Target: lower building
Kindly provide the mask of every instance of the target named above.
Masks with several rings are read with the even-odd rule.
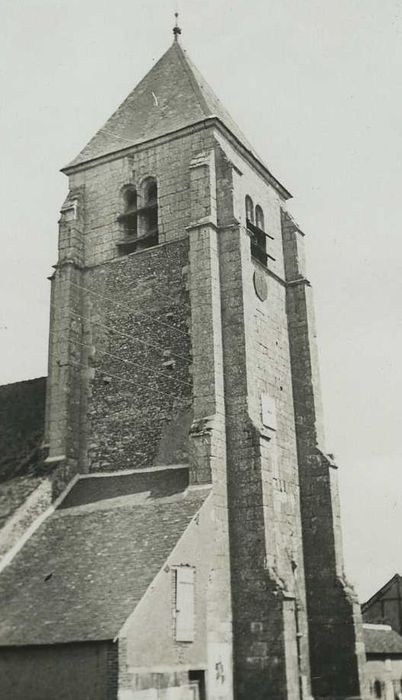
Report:
[[[366,654],[366,673],[370,696],[374,698],[388,700],[401,700],[402,696],[402,637],[388,625],[364,623],[364,635]]]
[[[204,698],[207,663],[207,638],[210,556],[213,528],[209,487],[191,489],[186,466],[166,469],[79,478],[0,575],[0,698],[16,700],[43,700],[75,698],[102,700],[119,697],[162,698],[193,700]],[[218,683],[228,683],[217,669]]]
[[[364,622],[371,623],[389,624],[397,633],[402,634],[402,577],[397,573],[389,580],[361,606],[363,618]]]

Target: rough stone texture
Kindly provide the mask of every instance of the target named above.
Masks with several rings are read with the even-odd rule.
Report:
[[[113,162],[99,165],[71,176],[70,193],[62,209],[59,260],[53,282],[50,341],[47,436],[50,456],[66,455],[66,477],[77,470],[126,468],[145,463],[181,461],[186,452],[186,427],[191,421],[191,388],[189,338],[189,307],[186,275],[188,262],[186,230],[191,214],[190,191],[190,162],[211,140],[211,130],[205,129],[203,133],[190,134],[179,140],[174,138]],[[122,210],[122,188],[132,181],[138,185],[145,177],[156,174],[158,186],[158,218],[160,246],[120,258],[116,244],[122,237],[118,216]],[[98,440],[107,441],[113,425],[113,465],[107,450],[100,461]],[[129,402],[131,415],[124,417],[132,432],[115,428]],[[148,395],[149,411],[144,410]],[[116,438],[120,433],[122,438],[118,446]]]
[[[94,292],[88,296],[83,339],[90,369],[95,374],[90,386],[87,411],[89,439],[88,450],[88,471],[106,471],[147,466],[155,463],[164,464],[186,462],[188,453],[187,442],[189,426],[191,422],[191,401],[192,387],[190,370],[189,303],[184,274],[187,262],[187,240],[174,243],[129,256],[108,265],[94,268],[85,275],[84,285]],[[183,424],[188,430],[179,431]]]
[[[365,694],[364,648],[360,610],[355,593],[346,582],[343,567],[339,504],[336,476],[336,467],[324,451],[324,442],[313,307],[310,285],[304,276],[302,245],[302,235],[295,222],[284,212],[282,218],[287,287],[287,303],[295,417],[298,452],[305,569],[312,683],[313,694],[317,697],[332,695],[343,696]]]
[[[207,249],[199,245],[199,225],[214,215],[216,193],[212,128],[208,128],[137,149],[130,156],[71,174],[70,192],[61,222],[61,237],[67,241],[60,258],[73,260],[75,265],[58,264],[53,285],[51,371],[48,410],[49,441],[55,456],[65,449],[67,456],[66,473],[76,467],[82,471],[103,472],[188,460],[192,484],[214,481],[215,540],[213,546],[208,599],[208,665],[216,675],[215,665],[224,663],[226,676],[225,697],[231,698],[231,615],[227,503],[220,309],[218,244],[216,229],[209,230]],[[122,235],[117,218],[122,208],[121,191],[130,182],[139,185],[149,175],[157,177],[158,193],[159,246],[120,258],[116,245]],[[67,247],[78,227],[82,227],[81,246],[78,239],[74,249]],[[68,382],[60,376],[60,367],[71,376]],[[220,697],[221,687],[211,697]],[[67,208],[76,200],[76,209]]]
[[[298,697],[309,690],[309,673],[297,465],[284,286],[280,222],[280,202],[276,193],[220,139],[217,152],[219,219],[220,223],[219,242],[227,446],[232,580],[236,698],[259,698],[269,686],[271,697]],[[245,227],[244,200],[246,194],[263,207],[267,230],[274,240],[268,240],[272,257],[268,271],[251,260],[250,243]],[[277,429],[271,430],[262,424],[261,397],[266,393],[276,403]],[[262,302],[256,297],[252,277],[257,266],[268,287],[267,301]]]
[[[191,428],[190,459],[191,482],[197,484],[212,480],[213,486],[212,498],[214,523],[214,535],[210,558],[210,569],[207,606],[208,690],[211,699],[231,698],[233,694],[232,639],[232,608],[229,551],[227,474],[222,334],[221,287],[218,250],[216,164],[214,151],[203,150],[191,161],[191,224],[188,228],[190,245],[189,266],[191,313],[191,333],[193,356],[193,401],[194,421]]]

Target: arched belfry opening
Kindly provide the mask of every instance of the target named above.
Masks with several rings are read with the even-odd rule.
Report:
[[[122,191],[122,201],[121,206],[123,210],[118,219],[121,229],[122,238],[117,244],[120,253],[124,255],[133,252],[151,247],[158,244],[158,195],[157,182],[154,177],[147,177],[138,188],[133,184],[125,186]]]
[[[145,248],[157,245],[158,241],[158,192],[156,179],[153,177],[148,177],[143,182],[141,188],[141,193],[142,205],[139,214],[139,236],[141,243],[141,247]]]
[[[253,202],[250,196],[248,194],[245,198],[246,220],[248,226],[249,223],[254,224],[254,207]]]

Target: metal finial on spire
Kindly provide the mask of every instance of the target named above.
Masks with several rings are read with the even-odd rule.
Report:
[[[173,32],[175,41],[178,41],[178,37],[182,32],[181,28],[178,25],[178,12],[175,12],[175,25],[173,29]]]

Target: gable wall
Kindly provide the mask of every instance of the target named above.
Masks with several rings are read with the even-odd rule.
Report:
[[[209,677],[209,700],[216,700],[231,697],[231,648],[229,644],[217,647],[208,640],[215,622],[208,617],[208,610],[211,606],[210,596],[217,596],[216,603],[222,610],[226,609],[227,625],[231,624],[227,593],[218,590],[213,584],[214,573],[213,566],[215,542],[214,535],[215,526],[214,521],[213,498],[209,497],[167,560],[165,565],[152,584],[119,635],[120,665],[120,694],[126,700],[142,697],[141,691],[149,690],[151,698],[166,697],[157,693],[157,689],[186,684],[188,670],[203,669]],[[193,642],[176,642],[175,637],[175,567],[181,565],[195,567],[195,633]],[[221,672],[217,688],[215,684],[217,667]]]
[[[400,578],[396,578],[392,583],[387,590],[380,594],[376,598],[369,606],[363,605],[363,618],[365,622],[383,622],[390,625],[396,632],[402,633],[402,583]]]

